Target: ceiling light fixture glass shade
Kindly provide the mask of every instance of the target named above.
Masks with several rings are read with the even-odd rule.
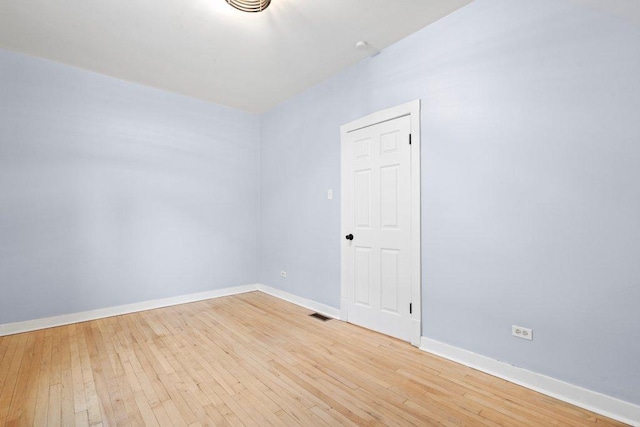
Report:
[[[260,12],[266,9],[270,4],[271,0],[226,0],[227,3],[237,9],[246,12]]]

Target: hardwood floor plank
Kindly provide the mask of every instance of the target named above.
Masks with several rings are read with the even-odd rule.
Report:
[[[9,336],[3,336],[1,337],[0,338],[0,366],[2,366],[2,362],[4,358],[7,354],[10,347],[9,344],[12,338]],[[0,390],[2,387],[2,377],[0,377]]]
[[[138,391],[134,393],[134,398],[139,409],[145,426],[152,427],[159,426],[158,422],[151,406],[150,406],[146,396],[142,391]]]
[[[336,320],[321,322],[308,316],[310,311],[259,292],[253,292],[0,338],[0,426],[19,425],[109,426],[114,425],[183,426],[228,425],[236,426],[295,425],[360,425],[419,426],[500,425],[621,426],[617,422],[475,370],[429,354],[395,339]]]
[[[36,384],[39,376],[44,344],[44,331],[39,331],[33,334],[34,340],[33,347],[30,347],[29,361],[26,364],[24,359],[22,365],[12,400],[12,404],[7,419],[9,421],[21,419],[22,424],[32,425],[34,422],[37,399],[37,387],[30,387],[29,384]]]
[[[66,426],[75,424],[75,409],[74,386],[72,374],[71,334],[73,327],[68,327],[62,328],[61,333],[60,353],[61,373],[61,383],[62,387],[61,392],[62,406],[61,415],[62,425]]]
[[[33,425],[38,426],[45,425],[47,419],[49,402],[50,376],[52,357],[52,336],[45,331],[43,339],[43,350],[38,373],[38,377],[35,382],[31,382],[30,386],[36,388],[36,405],[34,414]],[[16,400],[15,404],[20,404],[20,402]]]
[[[172,424],[171,420],[166,411],[164,407],[161,403],[160,403],[151,408],[160,426],[171,426]]]
[[[6,373],[0,393],[0,418],[8,420],[8,413],[11,406],[18,379],[22,364],[25,359],[30,360],[28,356],[25,356],[25,350],[28,340],[33,339],[31,334],[20,334],[17,338],[18,342],[14,356],[9,362],[6,371]]]
[[[76,325],[71,325],[69,329],[70,335],[70,347],[71,375],[73,386],[72,388],[74,405],[74,413],[82,413],[87,411],[86,399],[84,389],[83,373],[80,352],[80,348],[78,342],[77,330]]]
[[[84,388],[86,400],[88,417],[89,423],[91,426],[99,424],[102,422],[102,411],[99,399],[97,393],[94,381],[89,381],[84,384]]]
[[[88,414],[86,410],[82,411],[75,414],[75,418],[74,423],[76,427],[89,427],[89,425]]]
[[[95,336],[98,332],[97,327],[100,321],[83,323],[83,325],[91,367],[91,371],[92,381],[85,382],[85,395],[87,400],[90,424],[94,422],[106,424],[116,423],[116,419],[111,402],[109,393],[104,376],[101,360],[101,355],[97,345]]]
[[[49,389],[49,406],[47,416],[47,420],[46,425],[50,427],[55,427],[61,425],[62,399],[62,384],[58,383],[57,384],[51,385]]]

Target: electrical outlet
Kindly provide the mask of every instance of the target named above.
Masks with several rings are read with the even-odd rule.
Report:
[[[514,325],[512,325],[512,335],[519,338],[526,339],[531,341],[532,339],[532,329],[522,327]]]
[[[287,276],[287,272],[285,271],[281,271],[280,274],[281,277],[286,278]]]

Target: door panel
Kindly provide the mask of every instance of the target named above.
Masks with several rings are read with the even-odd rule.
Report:
[[[397,130],[389,133],[383,134],[380,137],[380,141],[381,155],[394,152],[398,150],[398,141],[400,134]]]
[[[371,214],[371,169],[356,171],[355,174],[355,183],[354,194],[356,195],[355,206],[355,216],[356,220],[355,224],[357,229],[370,228],[371,226],[370,222]]]
[[[371,265],[370,260],[371,248],[363,247],[355,247],[355,271],[356,303],[365,306],[370,307],[370,275]]]
[[[382,228],[397,228],[398,224],[398,193],[399,165],[386,166],[380,169],[380,177],[381,183],[380,187],[381,199],[381,224]]]
[[[356,160],[359,159],[365,159],[370,157],[371,143],[371,138],[365,138],[354,142],[355,147],[354,152]]]
[[[409,341],[411,332],[411,318],[409,310],[411,299],[410,274],[410,239],[411,155],[409,142],[410,118],[406,116],[364,128],[348,133],[343,154],[345,160],[345,217],[347,233],[353,234],[353,240],[344,240],[348,254],[345,267],[347,280],[348,308],[348,320],[353,323]]]
[[[385,285],[381,287],[381,308],[386,311],[398,314],[400,310],[398,298],[398,262],[400,251],[393,249],[387,249],[383,248],[381,251],[381,264],[380,268],[381,272],[381,281]]]

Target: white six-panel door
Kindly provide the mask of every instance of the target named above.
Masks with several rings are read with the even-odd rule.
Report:
[[[347,255],[343,259],[348,298],[348,321],[407,341],[411,339],[411,322],[410,305],[412,296],[411,289],[411,176],[410,116],[405,116],[349,132],[342,153],[344,162],[343,177],[345,181],[343,228],[348,234],[342,238]]]

